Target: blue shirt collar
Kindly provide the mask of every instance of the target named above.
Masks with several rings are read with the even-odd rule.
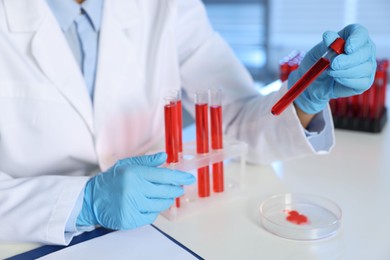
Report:
[[[90,20],[92,24],[95,31],[99,31],[100,29],[102,17],[103,5],[104,0],[87,0],[80,5],[76,2],[72,0],[46,0],[53,13],[57,20],[60,26],[63,31],[67,31],[80,13],[81,6],[83,8],[86,14]]]

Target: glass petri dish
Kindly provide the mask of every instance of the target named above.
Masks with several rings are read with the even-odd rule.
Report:
[[[260,222],[264,229],[271,233],[284,238],[296,240],[316,240],[329,237],[337,233],[341,225],[342,212],[338,205],[331,201],[323,197],[309,194],[300,194],[287,193],[272,196],[263,201],[260,206]]]

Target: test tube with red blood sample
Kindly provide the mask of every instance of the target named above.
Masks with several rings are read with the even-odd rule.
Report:
[[[208,91],[201,91],[196,93],[195,94],[195,113],[196,135],[196,149],[198,154],[205,154],[209,152],[209,140],[208,117]],[[198,196],[202,198],[203,197],[210,197],[210,181],[209,166],[205,166],[198,169]]]
[[[211,148],[214,150],[218,150],[223,149],[223,141],[222,118],[222,89],[210,89],[209,92],[210,121],[211,129]],[[213,191],[216,192],[224,192],[224,168],[223,161],[217,162],[212,165],[212,169]]]
[[[344,47],[345,41],[341,38],[337,38],[329,47],[323,56],[302,76],[283,96],[272,108],[271,111],[273,115],[279,115],[300,95],[320,74],[327,69],[330,65],[331,60],[338,55],[344,52]]]
[[[165,129],[165,147],[167,155],[168,156],[166,161],[168,164],[179,163],[179,132],[181,132],[181,129],[179,129],[178,108],[177,96],[166,96],[165,99],[164,111]],[[176,198],[176,207],[180,208],[180,198]]]

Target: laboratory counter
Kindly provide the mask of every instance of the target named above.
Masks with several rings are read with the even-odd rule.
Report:
[[[330,154],[310,157],[277,163],[267,166],[246,165],[244,180],[245,191],[242,197],[222,205],[216,205],[210,209],[195,216],[172,223],[163,218],[159,218],[156,223],[158,227],[186,245],[206,259],[309,259],[347,259],[361,260],[372,259],[380,260],[390,259],[390,200],[390,164],[387,160],[390,156],[390,130],[387,124],[380,134],[366,133],[335,129],[336,145]],[[313,241],[300,241],[282,238],[268,232],[259,223],[259,208],[261,203],[270,196],[281,193],[314,194],[328,199],[336,203],[342,210],[341,226],[336,234],[330,237]],[[239,163],[226,166],[228,171],[239,171]]]
[[[155,223],[156,226],[201,256],[206,259],[286,259],[290,260],[321,259],[361,259],[390,260],[390,200],[390,164],[387,160],[390,156],[390,129],[387,124],[382,132],[374,134],[335,129],[336,145],[330,154],[314,156],[277,163],[267,166],[246,165],[244,174],[241,180],[240,194],[234,199],[216,201],[213,205],[196,210],[192,214],[170,221],[160,215]],[[335,202],[342,210],[341,226],[336,234],[327,238],[311,241],[300,241],[282,238],[267,231],[259,224],[259,208],[261,203],[270,196],[284,193],[315,194]],[[0,258],[5,258],[35,248],[36,244],[4,244],[0,245]],[[230,162],[225,165],[226,173],[240,172],[239,162]]]

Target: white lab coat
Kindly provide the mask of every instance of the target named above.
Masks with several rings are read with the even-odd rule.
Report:
[[[98,66],[93,106],[88,94],[83,77],[65,38],[53,15],[44,0],[3,0],[0,4],[0,240],[17,241],[30,241],[60,244],[67,244],[72,236],[64,236],[65,224],[90,174],[97,170],[105,170],[121,158],[142,154],[162,146],[163,134],[163,97],[167,90],[182,87],[186,94],[183,101],[188,110],[192,110],[191,100],[187,97],[197,89],[205,89],[216,86],[224,87],[224,121],[226,134],[250,144],[249,160],[254,163],[267,163],[271,161],[318,153],[306,138],[292,107],[288,108],[280,117],[270,115],[270,108],[287,88],[282,86],[282,91],[263,99],[254,88],[252,79],[227,46],[209,25],[202,5],[199,0],[110,0],[105,2],[100,38]],[[330,140],[328,147],[322,150],[328,151],[333,145],[333,128],[330,122],[325,129],[325,137]],[[328,110],[324,115],[327,121],[330,117]]]

